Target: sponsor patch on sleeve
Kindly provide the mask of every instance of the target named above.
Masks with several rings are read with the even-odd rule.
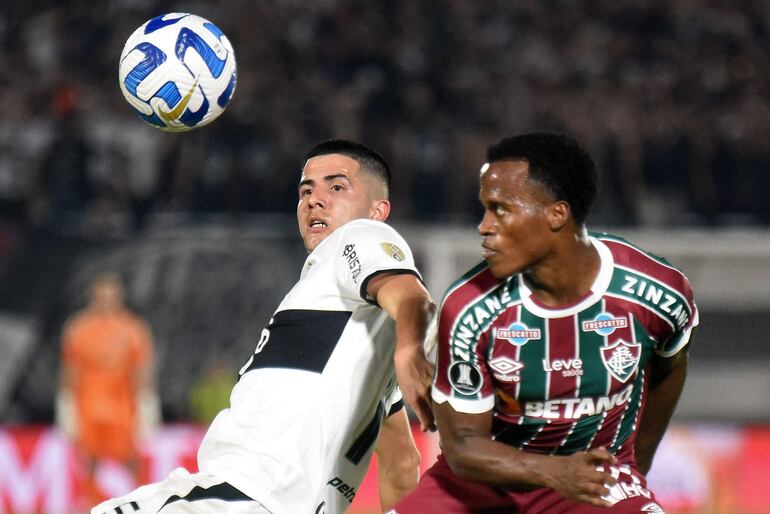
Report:
[[[405,255],[403,251],[396,245],[392,243],[388,242],[381,242],[381,246],[385,253],[395,260],[400,262],[405,260]]]
[[[357,285],[357,281],[362,271],[361,263],[354,244],[350,243],[345,245],[343,248],[342,257],[345,259],[353,280]]]
[[[448,371],[448,379],[453,389],[457,392],[464,395],[472,395],[478,393],[483,384],[483,378],[479,369],[476,365],[466,362],[459,361],[451,365]]]

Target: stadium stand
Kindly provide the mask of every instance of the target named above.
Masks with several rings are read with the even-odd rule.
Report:
[[[239,83],[227,113],[210,127],[182,135],[162,134],[134,119],[116,86],[116,61],[127,35],[144,20],[177,6],[157,0],[117,0],[99,3],[30,1],[0,4],[0,309],[18,318],[34,320],[36,342],[22,380],[6,386],[9,403],[0,413],[1,421],[50,421],[58,331],[65,315],[79,305],[78,292],[87,273],[105,263],[119,264],[129,282],[129,301],[153,322],[164,365],[161,387],[169,419],[184,417],[181,396],[204,356],[220,345],[248,353],[252,335],[275,303],[271,286],[296,275],[302,255],[291,221],[275,221],[294,209],[299,154],[320,139],[340,135],[363,140],[382,150],[393,166],[397,223],[457,223],[471,238],[478,217],[476,173],[485,145],[504,134],[533,129],[564,129],[584,141],[597,158],[604,185],[591,226],[642,229],[705,227],[689,245],[697,251],[707,240],[744,254],[735,261],[716,252],[674,261],[697,275],[702,266],[718,264],[748,285],[765,283],[766,269],[747,238],[723,238],[734,230],[750,226],[761,243],[770,214],[770,147],[765,140],[770,127],[770,10],[765,2],[712,0],[615,2],[588,0],[575,9],[562,2],[473,2],[324,0],[260,2],[233,0],[222,10],[216,1],[195,1],[196,12],[215,21],[231,38],[239,61]],[[748,303],[706,306],[696,359],[724,355],[720,342],[728,338],[741,359],[765,358],[768,306],[752,288]],[[437,296],[454,267],[434,255],[463,255],[447,237],[422,255]],[[725,288],[707,280],[699,288]]]

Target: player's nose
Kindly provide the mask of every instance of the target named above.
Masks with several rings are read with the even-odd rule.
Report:
[[[314,190],[310,193],[307,204],[309,208],[322,208],[326,206],[327,200],[323,193]]]
[[[485,211],[481,221],[477,228],[480,235],[484,236],[492,234],[494,230],[494,218],[489,211]]]

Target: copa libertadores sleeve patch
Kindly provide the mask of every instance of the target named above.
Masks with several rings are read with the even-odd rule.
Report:
[[[388,242],[381,242],[381,246],[385,253],[395,260],[401,262],[405,260],[405,255],[403,251],[395,244]]]

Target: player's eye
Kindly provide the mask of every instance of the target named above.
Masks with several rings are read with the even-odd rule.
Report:
[[[299,191],[300,197],[304,197],[309,196],[312,191],[310,188],[304,188]]]
[[[490,212],[496,216],[500,217],[506,214],[506,209],[502,206],[498,204],[492,204],[487,207],[487,208]]]
[[[331,189],[336,192],[338,192],[344,190],[344,188],[342,185],[338,184],[335,184],[331,186]]]

